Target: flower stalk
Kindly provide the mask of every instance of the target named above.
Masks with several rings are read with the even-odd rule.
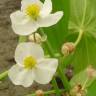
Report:
[[[56,92],[56,90],[50,90],[52,91],[48,91],[44,92],[44,96],[47,95],[49,96],[51,94],[55,94]],[[60,94],[61,93],[65,91],[64,89],[59,89]],[[26,96],[36,96],[35,92],[34,94],[30,94]]]
[[[81,40],[83,34],[83,30],[81,29],[80,29],[78,37],[74,44],[76,47],[78,45]]]
[[[53,50],[48,40],[48,38],[45,42],[45,46],[46,46],[49,53],[51,57],[55,57]],[[40,28],[40,34],[43,36],[45,36],[45,32],[44,32],[43,28]]]
[[[52,84],[56,91],[56,96],[61,96],[61,92],[60,94],[59,89],[55,78],[53,76]]]
[[[84,83],[82,87],[82,91],[83,90],[85,89],[87,84],[89,80],[89,78],[87,78]]]
[[[6,71],[0,74],[0,81],[4,79],[4,78],[8,76],[8,71]]]
[[[48,40],[47,41],[46,39],[45,44],[49,53],[51,57],[55,57],[53,50]],[[56,91],[56,95],[59,96],[60,96],[60,92],[58,91],[59,89],[56,81],[55,78],[53,78],[52,83]],[[45,35],[44,31],[41,27],[40,29],[40,33],[43,37]]]
[[[18,41],[19,43],[24,42],[28,41],[27,40],[27,37],[25,36],[19,36],[19,40]]]
[[[70,85],[66,77],[66,75],[65,77],[61,67],[59,67],[58,72],[63,83],[63,87],[64,86],[66,90],[70,90]],[[45,42],[45,43],[47,47],[49,53],[51,57],[55,57],[54,52],[48,40]],[[45,35],[44,31],[41,27],[40,31],[41,35]],[[59,63],[61,63],[60,61]]]
[[[59,75],[62,81],[63,85],[67,91],[69,91],[71,87],[66,76],[65,75],[62,71],[61,69],[61,65],[60,67],[59,65],[58,72],[60,75]]]

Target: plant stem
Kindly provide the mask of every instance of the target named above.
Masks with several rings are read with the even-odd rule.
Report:
[[[53,50],[48,40],[48,39],[43,43],[45,43],[45,47],[46,46],[49,53],[51,57],[55,57]],[[40,33],[42,36],[46,35],[44,32],[44,31],[41,27],[40,29]]]
[[[19,40],[18,41],[19,43],[24,42],[28,41],[27,40],[27,37],[25,36],[19,36]]]
[[[81,39],[83,34],[83,30],[81,29],[80,29],[78,37],[74,44],[76,47],[78,45]]]
[[[57,53],[54,53],[55,57],[57,58],[61,57],[61,54]],[[48,55],[46,55],[44,56],[49,58],[50,56],[51,55],[46,54]]]
[[[53,78],[52,82],[54,89],[55,87],[56,92],[56,96],[61,96],[61,92],[60,94],[59,89],[55,78]]]
[[[6,71],[0,74],[0,80],[1,80],[8,76],[8,71]]]
[[[46,95],[55,94],[56,92],[56,90],[50,90],[52,91],[48,91],[44,92],[44,96]],[[59,88],[59,92],[61,93],[65,91],[66,90],[62,89],[60,90]],[[26,96],[36,96],[35,92],[34,94],[30,94]]]
[[[89,80],[89,78],[87,78],[84,83],[82,87],[82,90],[84,90]]]
[[[51,57],[55,57],[54,54],[53,49],[52,49],[50,44],[48,40],[46,40],[45,44],[49,53]],[[60,96],[60,94],[58,90],[59,90],[57,83],[55,79],[56,78],[53,78],[52,83],[56,91],[56,95],[59,96]],[[40,33],[43,37],[45,34],[42,28],[40,28]]]
[[[66,90],[70,90],[70,85],[64,73],[65,72],[63,72],[61,67],[59,67],[58,72],[63,83],[63,87],[64,86]],[[55,57],[54,52],[48,40],[45,42],[49,53],[51,57]],[[41,34],[44,35],[45,35],[45,34],[43,30],[44,29],[40,29]],[[60,61],[59,63],[61,63]],[[59,66],[60,66],[60,65],[59,64]]]
[[[67,91],[69,91],[71,87],[68,81],[68,80],[65,75],[64,72],[63,73],[60,67],[62,66],[59,66],[58,71],[59,75],[60,73],[59,77],[61,78],[63,85]]]

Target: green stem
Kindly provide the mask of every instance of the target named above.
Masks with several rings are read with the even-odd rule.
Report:
[[[82,38],[83,32],[83,31],[84,30],[80,29],[78,37],[74,44],[76,46],[77,46]]]
[[[27,40],[27,37],[25,36],[19,36],[19,40],[18,41],[19,43],[24,42],[28,41]]]
[[[55,78],[53,78],[52,82],[54,89],[55,87],[56,92],[56,96],[61,96],[61,92],[60,94],[59,89]]]
[[[46,95],[55,94],[56,92],[56,90],[50,90],[52,91],[48,91],[44,92],[44,96]],[[66,90],[62,89],[60,90],[59,88],[59,92],[61,93],[65,91]],[[36,96],[35,92],[34,94],[30,94],[26,96]]]
[[[46,48],[47,46],[47,49],[51,57],[55,57],[54,54],[53,49],[52,49],[50,44],[48,40],[47,39],[45,43],[44,41]],[[60,94],[58,90],[59,90],[57,83],[55,79],[56,78],[53,78],[52,83],[56,91],[56,95],[59,96],[60,96]],[[40,28],[40,33],[43,37],[45,34],[42,28]]]
[[[82,90],[84,90],[89,80],[89,78],[87,78],[84,83],[82,87]]]
[[[61,67],[59,67],[58,72],[62,81],[64,86],[66,90],[70,90],[70,85],[64,73],[65,72],[63,72]],[[48,40],[45,42],[49,53],[51,56],[51,57],[55,57],[54,52]],[[40,29],[41,34],[44,35],[45,35],[44,31],[42,30],[44,29]],[[61,63],[61,62],[60,61],[60,63]]]
[[[71,88],[71,87],[66,76],[65,77],[64,71],[63,73],[60,67],[59,65],[58,72],[60,74],[59,77],[61,78],[63,85],[68,92]]]
[[[8,71],[6,71],[0,74],[0,80],[2,80],[6,77],[8,76]]]
[[[61,57],[61,54],[57,53],[54,53],[55,57],[57,58]],[[47,54],[48,55],[44,56],[49,58],[51,56]]]
[[[51,57],[55,57],[53,50],[48,40],[48,38],[44,43],[47,48],[48,51]],[[40,29],[40,33],[43,37],[45,35],[44,31],[41,27]]]

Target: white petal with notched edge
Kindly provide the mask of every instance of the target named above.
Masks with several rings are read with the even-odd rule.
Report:
[[[17,12],[13,12],[10,16],[11,20],[12,20],[12,24],[16,23],[17,24],[19,25],[21,22],[21,24],[25,24],[27,22],[25,22],[27,18],[24,13],[20,11],[15,11]]]
[[[64,13],[60,11],[58,12],[57,12],[53,14],[51,14],[47,16],[44,18],[42,18],[38,19],[37,24],[38,22],[39,27],[48,27],[54,25],[62,18],[63,14]]]
[[[13,84],[17,85],[21,85],[25,87],[30,87],[28,86],[32,85],[34,79],[34,75],[32,71],[33,70],[25,70],[24,68],[17,65],[15,65],[9,70],[8,75],[9,77],[13,83]]]
[[[35,77],[35,81],[41,84],[48,84],[52,79],[52,78],[55,73],[57,69],[58,64],[58,60],[56,59],[45,59],[43,60],[39,63],[34,71]]]
[[[23,35],[33,34],[31,33],[34,32],[38,29],[38,26],[36,22],[32,20],[31,20],[26,16],[25,16],[23,12],[19,11],[15,11],[17,12],[12,13],[10,16],[12,23],[12,27],[15,33],[20,35],[24,34]]]
[[[51,13],[52,9],[52,1],[50,0],[45,0],[45,1],[42,8],[40,12],[40,16],[44,17],[49,15]]]
[[[28,56],[34,56],[34,58],[39,59],[44,58],[44,52],[42,48],[39,44],[31,43],[32,42],[29,42],[25,43],[20,43],[17,47],[15,53],[15,59],[17,63],[18,64],[22,65],[23,63],[24,58]]]

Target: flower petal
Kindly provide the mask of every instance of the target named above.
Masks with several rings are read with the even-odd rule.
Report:
[[[44,17],[49,15],[51,13],[52,9],[52,1],[50,0],[45,0],[45,1],[42,8],[40,12],[40,16]]]
[[[52,79],[52,78],[55,73],[58,66],[58,60],[56,59],[46,59],[44,60],[39,63],[34,71],[35,77],[35,81],[41,84],[45,84],[49,83]]]
[[[43,50],[39,44],[31,43],[32,42],[29,42],[25,43],[20,43],[17,47],[15,53],[15,59],[18,65],[19,64],[22,66],[24,58],[28,56],[32,56],[37,59],[39,59],[44,57],[44,51]]]
[[[31,20],[26,16],[25,15],[24,13],[20,11],[15,11],[17,12],[12,13],[10,16],[12,23],[12,27],[15,33],[21,35],[28,35],[34,32],[38,29],[38,26],[36,22]]]
[[[64,12],[60,11],[58,12],[57,12],[53,14],[51,14],[48,16],[47,17],[38,19],[38,21],[37,21],[39,25],[39,27],[48,27],[54,25],[62,18],[63,14],[63,13]]]
[[[16,64],[17,65],[15,65],[9,70],[8,75],[11,80],[13,83],[13,84],[17,85],[21,85],[25,87],[28,87],[32,85],[34,79],[34,75],[32,71],[33,70],[24,70],[23,67],[21,67]]]
[[[24,21],[25,19],[26,21],[26,17],[24,13],[18,10],[19,11],[13,12],[10,16],[10,17],[12,21],[12,23],[20,24],[21,22],[23,25]]]
[[[39,0],[22,0],[21,3],[21,10],[24,11],[28,5],[33,4],[38,4],[41,8],[43,5],[43,3]]]

